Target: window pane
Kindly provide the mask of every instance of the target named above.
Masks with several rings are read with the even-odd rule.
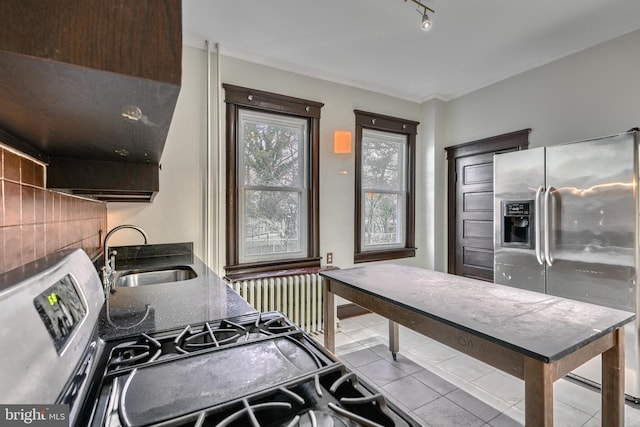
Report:
[[[364,246],[379,245],[404,245],[404,241],[402,228],[403,220],[403,198],[400,194],[388,193],[364,192],[364,219],[363,223],[364,231]]]
[[[404,163],[406,139],[405,135],[400,135],[382,132],[378,132],[364,129],[363,133],[362,146],[362,187],[365,188],[385,190],[393,190],[400,191],[404,189]]]
[[[239,172],[242,174],[241,181],[244,185],[275,186],[286,186],[301,187],[304,157],[304,150],[306,135],[306,120],[294,118],[282,118],[275,115],[245,111],[241,111],[240,116],[241,123],[240,132],[241,151],[240,158],[242,166]]]
[[[301,193],[296,191],[280,191],[246,190],[244,202],[242,247],[244,258],[282,254],[290,255],[300,253],[302,249],[301,232]]]

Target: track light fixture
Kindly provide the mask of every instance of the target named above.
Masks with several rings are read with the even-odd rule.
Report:
[[[436,12],[435,11],[422,3],[418,0],[410,0],[412,1],[422,8],[422,10],[418,9],[415,9],[422,15],[421,28],[422,30],[426,31],[430,29],[432,25],[432,22],[429,17],[427,13],[427,11],[431,12],[432,14]],[[407,2],[407,0],[403,1]]]

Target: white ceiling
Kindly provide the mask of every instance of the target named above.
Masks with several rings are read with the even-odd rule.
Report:
[[[421,15],[412,1],[394,0],[183,0],[183,42],[188,45],[203,48],[206,40],[219,44],[222,54],[419,102],[438,98],[446,101],[621,35],[640,29],[640,0],[427,0],[422,3],[435,10],[432,29],[427,32],[420,30]]]

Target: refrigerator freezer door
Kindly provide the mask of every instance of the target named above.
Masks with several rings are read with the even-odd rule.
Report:
[[[545,270],[536,257],[536,247],[540,249],[541,240],[535,237],[543,230],[539,227],[541,216],[534,214],[537,210],[535,201],[538,188],[545,186],[544,175],[544,166],[545,148],[533,149],[494,155],[494,283],[540,292],[545,292]],[[505,242],[505,216],[509,214],[507,206],[511,202],[520,202],[529,203],[532,225],[530,237],[532,245],[521,245]]]
[[[546,232],[549,238],[549,265],[547,269],[547,293],[624,310],[635,311],[636,298],[635,289],[636,200],[635,195],[635,146],[633,133],[577,143],[547,147],[546,154],[547,184],[551,189],[547,206],[549,221]]]

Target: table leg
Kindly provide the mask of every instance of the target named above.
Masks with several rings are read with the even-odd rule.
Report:
[[[326,281],[323,292],[324,300],[323,308],[324,312],[324,345],[326,349],[335,354],[335,326],[334,303],[334,295],[330,290],[331,281],[325,279]]]
[[[394,361],[397,360],[397,354],[399,351],[399,326],[396,322],[389,320],[389,350],[391,351],[392,355]]]
[[[621,328],[612,332],[614,336],[614,346],[602,354],[602,426],[610,427],[619,427],[624,426],[624,378],[625,374],[624,351],[624,330]]]
[[[553,380],[552,365],[544,362],[527,357],[525,357],[524,370],[525,392],[525,426],[553,427]]]

